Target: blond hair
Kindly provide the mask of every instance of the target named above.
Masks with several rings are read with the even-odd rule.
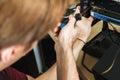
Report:
[[[68,0],[0,0],[0,48],[1,48],[16,44],[29,44],[34,41],[37,40],[41,39],[47,32],[49,29],[54,27],[60,20],[68,4]]]

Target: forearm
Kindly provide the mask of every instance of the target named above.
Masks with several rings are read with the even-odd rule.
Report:
[[[56,65],[56,62],[53,66],[44,73],[35,79],[36,80],[57,80]]]
[[[73,54],[76,61],[77,61],[77,60],[79,56],[79,54],[82,49],[82,47],[86,44],[82,42],[83,41],[78,40],[74,43],[73,48]]]
[[[28,77],[28,80],[57,80],[57,66],[56,63],[49,69],[46,72],[39,76],[36,79],[33,79],[34,78]],[[80,41],[79,40],[75,42],[74,46],[73,46],[73,55],[69,56],[68,59],[71,59],[71,60],[76,61],[79,55],[79,54],[84,44],[84,43]],[[74,61],[73,64],[68,64],[68,65],[71,65],[69,67],[72,67],[73,70],[73,65],[76,65]],[[66,63],[68,63],[68,60],[65,60],[66,61]],[[59,61],[63,61],[61,58]],[[59,64],[58,66],[60,67],[61,65]],[[78,70],[76,69],[76,66],[74,66],[75,69]],[[67,64],[64,63],[65,65]],[[58,62],[61,63],[61,62]],[[74,57],[73,56],[74,55]],[[70,63],[71,63],[72,61]],[[72,75],[72,76],[74,76]],[[61,80],[63,80],[61,79]],[[60,51],[61,52],[61,51]],[[72,58],[71,57],[72,57]],[[60,66],[59,66],[60,65]],[[77,72],[76,72],[77,73]],[[59,73],[58,73],[59,74]],[[75,74],[74,74],[75,75]],[[76,79],[77,80],[77,79]]]
[[[57,80],[79,80],[79,78],[77,70],[76,63],[75,59],[73,55],[72,49],[68,49],[66,50],[58,50],[57,53]]]
[[[56,63],[50,69],[37,78],[37,80],[59,80],[57,79],[57,69],[56,70],[57,66]],[[68,57],[68,59],[71,59],[71,60],[74,59],[74,61],[76,61],[83,46],[84,46],[84,43],[79,40],[76,41],[73,47],[73,55],[71,55],[71,57]],[[71,64],[69,67],[72,67],[73,70],[73,65],[76,65],[75,62],[74,62],[74,64]],[[76,66],[74,66],[75,69],[78,70],[76,69]],[[59,51],[61,53],[62,50]],[[68,63],[68,60],[66,60],[67,62]],[[60,65],[59,67],[62,66],[59,64]],[[57,52],[57,54],[59,53]],[[61,59],[59,61],[63,59]],[[60,78],[61,80],[63,80]],[[71,58],[72,57],[72,59]],[[64,63],[66,65],[66,64]],[[74,57],[73,56],[74,56]],[[60,63],[60,62],[59,62]],[[69,65],[69,64],[68,64]],[[70,69],[71,70],[71,69]],[[59,71],[58,71],[59,72]],[[77,72],[76,73],[77,73]],[[59,74],[59,73],[58,73]],[[75,74],[74,74],[75,75]],[[73,76],[73,75],[72,75]],[[48,78],[49,77],[49,78]],[[76,79],[77,80],[77,79]]]

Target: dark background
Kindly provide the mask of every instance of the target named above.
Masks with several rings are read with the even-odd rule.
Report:
[[[54,45],[55,43],[54,42],[48,34],[47,36],[45,36],[41,41],[40,40],[38,44],[40,53],[42,53],[40,55],[42,56],[42,60],[43,64],[42,63],[43,67],[43,71],[45,71],[49,68],[55,63],[56,59],[56,54],[54,49]],[[38,70],[34,54],[33,50],[32,50],[28,53],[30,54],[28,54],[22,58],[14,64],[11,66],[13,67],[20,71],[29,75],[30,75],[35,78],[36,77],[41,74],[39,72]]]

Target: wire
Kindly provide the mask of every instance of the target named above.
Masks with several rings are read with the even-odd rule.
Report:
[[[86,70],[91,73],[94,74],[93,71],[88,68],[84,63],[86,55],[86,54],[87,53],[83,52],[82,62],[81,63]],[[104,74],[110,71],[112,68],[116,60],[118,54],[118,52],[115,56],[111,66],[106,70],[101,73],[102,74]],[[118,43],[114,41],[111,33],[109,29],[108,31],[109,31],[110,40],[111,39],[113,43],[119,45]],[[118,32],[114,26],[110,23],[108,23],[112,26],[113,30],[116,30],[114,31]]]
[[[112,34],[109,29],[109,35],[111,40],[114,44],[119,45],[120,45],[120,44],[116,43],[118,42],[116,40],[115,42],[112,36]],[[114,26],[110,23],[109,23],[112,27],[114,31],[115,29],[116,33],[113,33],[117,35],[117,33],[119,33]],[[120,35],[117,37],[119,37],[120,38],[119,36],[120,36]]]
[[[118,32],[116,28],[110,23],[109,24],[113,29],[114,30]]]
[[[81,61],[81,63],[85,69],[89,72],[93,74],[93,70],[92,72],[84,63],[86,55],[83,51],[82,63]]]

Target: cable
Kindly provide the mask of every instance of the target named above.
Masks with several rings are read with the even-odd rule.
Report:
[[[81,63],[85,69],[89,72],[93,74],[93,73],[84,63],[86,55],[83,51],[82,63],[81,61]]]
[[[114,30],[118,32],[116,28],[110,23],[109,24],[113,29]]]
[[[94,74],[93,71],[88,68],[84,63],[86,55],[85,51],[84,53],[83,51],[83,55],[81,63],[84,68],[89,72],[93,74]],[[118,52],[115,56],[111,66],[106,70],[101,73],[102,74],[104,74],[111,70],[111,69],[113,66],[116,60],[118,54]],[[109,29],[108,31],[109,31],[110,40],[111,39],[113,43],[119,45],[118,43],[114,41],[111,33]],[[109,23],[116,32],[118,32],[115,27],[111,24]]]
[[[116,40],[115,42],[112,36],[112,34],[109,29],[109,34],[111,41],[115,44],[119,46],[120,44],[119,45]],[[112,27],[115,32],[118,32],[113,34],[115,34],[118,35],[117,33],[119,33],[114,26],[110,23],[109,23]],[[120,35],[117,37],[119,37],[120,38],[119,36],[120,36]]]

